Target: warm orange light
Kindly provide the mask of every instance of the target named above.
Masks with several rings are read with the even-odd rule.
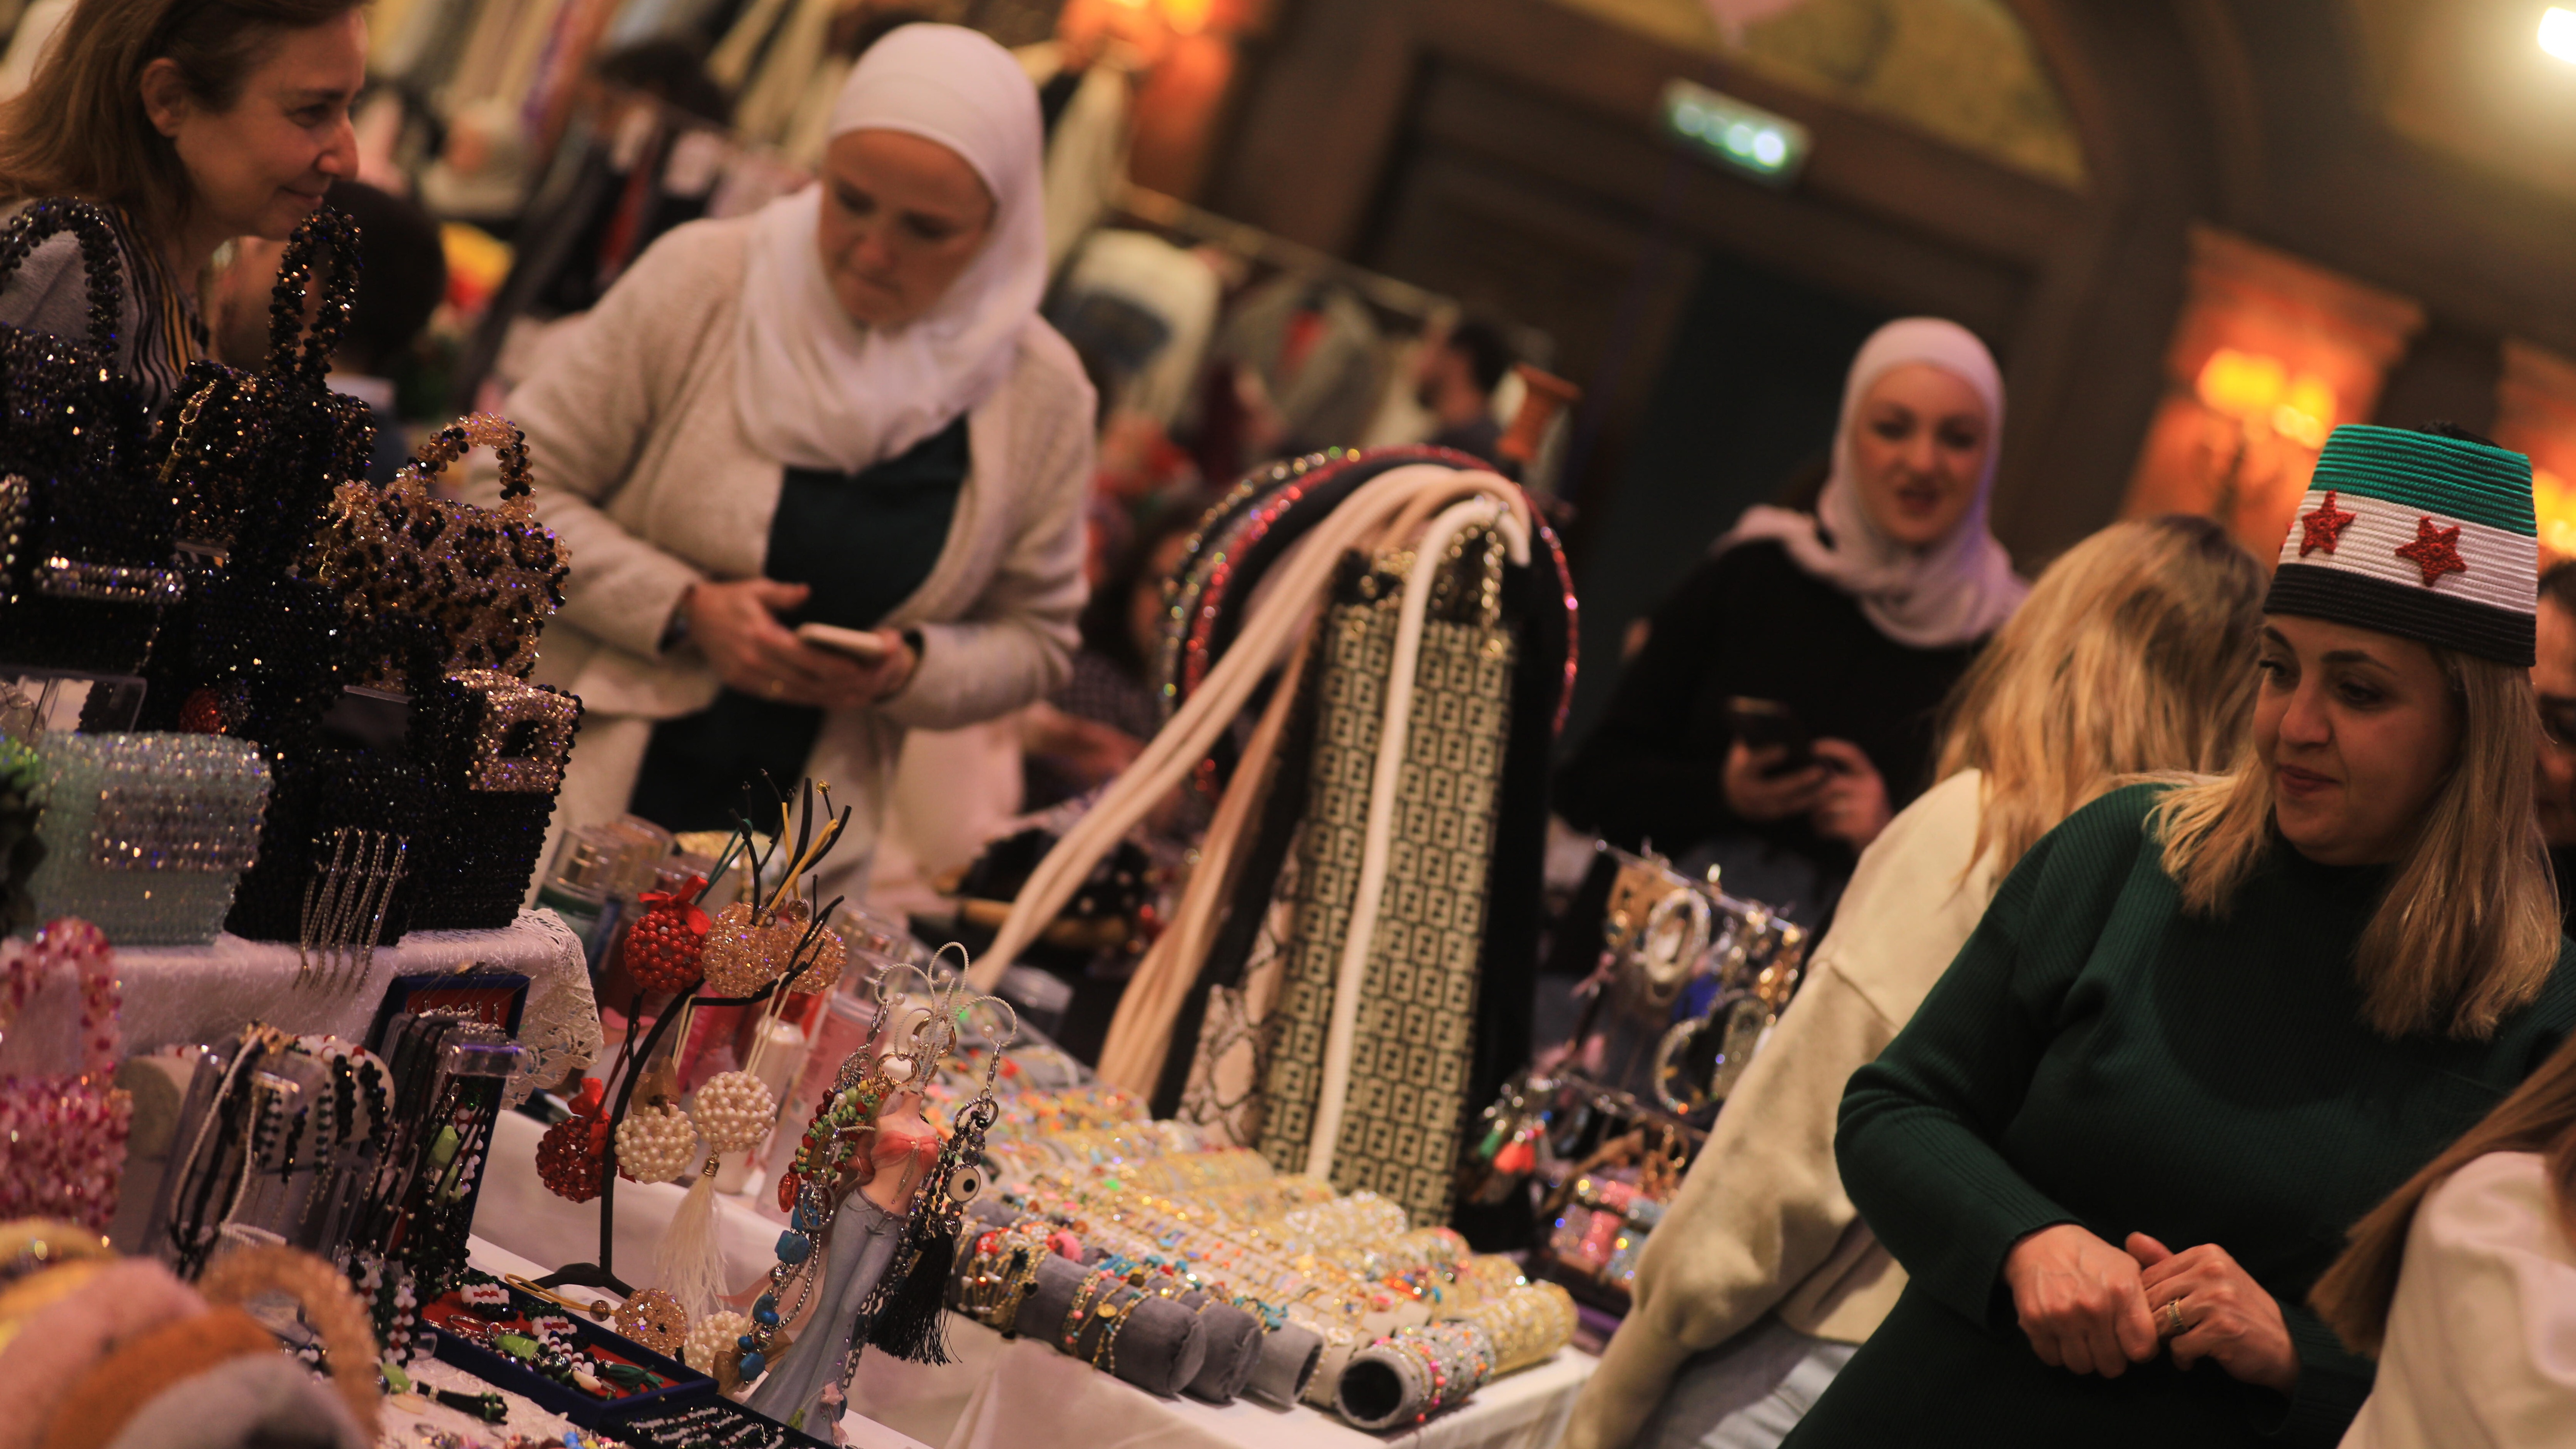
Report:
[[[2279,359],[2222,347],[2212,354],[2196,379],[2196,393],[2204,405],[2221,414],[2265,428],[2309,449],[2321,448],[2336,419],[2337,407],[2332,387],[2316,373],[2302,373],[2293,378]]]
[[[2563,557],[2576,557],[2576,488],[2559,475],[2547,469],[2535,468],[2533,478],[2534,508],[2540,543],[2545,550]]]
[[[2282,401],[2273,411],[2271,422],[2276,432],[2311,449],[2321,448],[2336,419],[2335,398],[2331,387],[2315,374],[2302,374],[2292,381]]]
[[[2216,411],[2239,418],[2258,418],[2280,404],[2286,386],[2286,370],[2279,360],[2222,347],[2212,354],[2198,376],[2196,389],[2202,402]]]

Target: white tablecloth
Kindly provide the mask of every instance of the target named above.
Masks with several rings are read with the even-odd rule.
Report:
[[[485,932],[412,932],[396,946],[379,946],[368,966],[306,972],[292,943],[254,942],[226,934],[202,947],[129,947],[116,950],[124,1055],[139,1055],[180,1043],[212,1044],[254,1019],[295,1034],[329,1033],[356,1043],[364,1040],[389,983],[398,976],[446,972],[468,964],[525,974],[532,980],[519,1038],[535,1055],[525,1076],[554,1078],[595,1059],[601,1047],[600,1027],[579,940],[551,911],[522,912],[509,929]],[[56,1072],[76,1069],[69,1052],[79,1017],[79,993],[68,977],[57,977],[33,997],[22,1020],[0,1037],[0,1071]]]
[[[1276,1411],[1242,1399],[1220,1408],[1185,1398],[1161,1400],[1031,1339],[1013,1340],[953,1313],[946,1332],[955,1362],[935,1369],[868,1352],[851,1387],[852,1422],[864,1415],[871,1431],[946,1449],[1021,1449],[1033,1445],[1081,1445],[1088,1449],[1365,1449],[1383,1441],[1308,1406]],[[597,1244],[597,1203],[575,1206],[545,1192],[532,1171],[536,1124],[521,1117],[498,1133],[476,1220],[477,1251],[533,1278],[565,1262],[590,1260]],[[1432,1449],[1547,1449],[1559,1438],[1578,1392],[1598,1360],[1569,1348],[1550,1361],[1482,1388],[1461,1409],[1389,1438]],[[618,1184],[616,1269],[629,1283],[650,1283],[652,1247],[682,1197],[676,1186]],[[778,1225],[734,1199],[719,1199],[719,1228],[731,1284],[749,1291],[772,1264]],[[518,1265],[531,1260],[546,1266],[534,1272]],[[871,1443],[851,1431],[852,1444]]]

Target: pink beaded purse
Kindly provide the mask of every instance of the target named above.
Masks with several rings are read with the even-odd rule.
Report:
[[[0,1074],[0,1220],[31,1216],[70,1219],[105,1233],[115,1214],[131,1118],[131,1094],[112,1086],[121,1043],[118,1021],[121,994],[109,942],[97,927],[67,916],[44,926],[31,942],[0,941],[0,1032],[15,1024],[28,1000],[48,977],[64,969],[78,974],[82,988],[81,1070],[78,1074]]]

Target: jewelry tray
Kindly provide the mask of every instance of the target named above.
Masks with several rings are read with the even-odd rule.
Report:
[[[523,1319],[536,1315],[551,1315],[572,1320],[576,1337],[585,1345],[595,1343],[665,1379],[664,1387],[618,1398],[600,1399],[544,1376],[508,1354],[472,1342],[424,1318],[421,1324],[435,1336],[435,1357],[463,1369],[501,1389],[520,1395],[584,1428],[597,1428],[612,1409],[679,1406],[718,1397],[714,1379],[638,1344],[587,1318],[512,1287],[508,1289],[513,1312]]]
[[[787,1427],[719,1395],[701,1401],[648,1403],[641,1399],[619,1400],[608,1406],[597,1428],[637,1445],[657,1449],[665,1445],[696,1444],[739,1445],[749,1449],[830,1449],[830,1441]],[[637,1427],[637,1421],[655,1418],[663,1412],[681,1410],[726,1426],[718,1429],[695,1428],[684,1437],[676,1434],[650,1434]]]

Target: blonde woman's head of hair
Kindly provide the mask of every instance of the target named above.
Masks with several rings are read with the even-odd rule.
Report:
[[[2067,815],[2130,776],[2221,770],[2236,754],[2245,732],[2255,685],[2254,659],[2264,578],[2256,562],[2216,524],[2198,517],[2171,516],[2112,524],[2058,557],[1963,677],[1949,701],[1939,775],[1972,768],[1982,771],[1982,803],[1974,859],[1992,856],[1999,874]]]

